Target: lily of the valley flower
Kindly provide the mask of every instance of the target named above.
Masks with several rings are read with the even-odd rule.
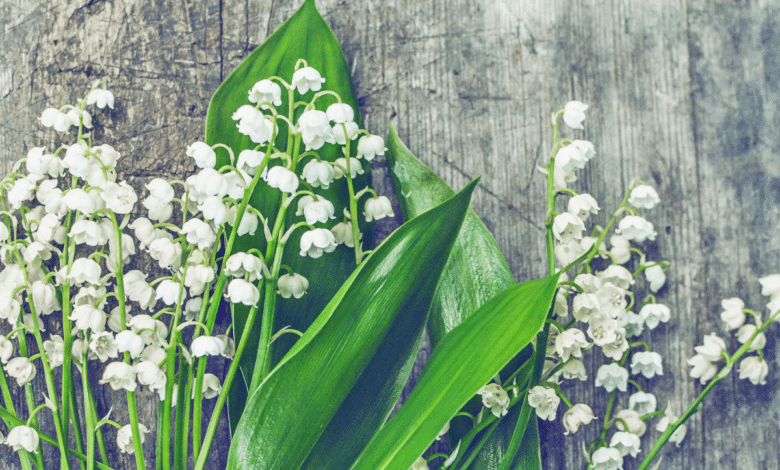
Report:
[[[611,447],[601,447],[594,452],[592,456],[592,464],[589,468],[589,470],[622,470],[623,466],[623,457],[621,453],[618,449]]]
[[[255,83],[249,93],[248,100],[253,103],[270,103],[275,106],[282,106],[281,91],[281,87],[276,83],[266,78]],[[269,104],[262,104],[261,109],[270,109]]]
[[[67,114],[60,111],[54,108],[46,108],[43,112],[40,118],[41,123],[46,127],[49,128],[53,127],[57,132],[64,132],[68,130],[72,124],[72,123]]]
[[[320,90],[325,80],[317,70],[311,67],[304,67],[295,71],[291,82],[292,87],[297,88],[298,92],[302,95],[306,93],[310,90],[315,91],[315,92]]]
[[[480,388],[477,394],[482,396],[482,401],[484,406],[490,409],[493,414],[497,417],[505,416],[508,412],[508,408],[510,403],[510,399],[506,391],[497,383],[490,383]]]
[[[194,340],[191,345],[191,352],[194,357],[211,356],[218,356],[224,353],[226,345],[221,339],[211,336],[200,336]]]
[[[585,111],[589,106],[579,101],[569,101],[564,107],[563,119],[565,124],[572,129],[583,129],[582,123],[585,119]]]
[[[115,341],[119,352],[129,352],[132,358],[137,358],[143,351],[145,346],[142,337],[130,330],[123,330],[116,334]]]
[[[740,379],[748,379],[754,385],[765,385],[768,374],[768,365],[765,360],[756,356],[749,356],[740,361],[739,376]]]
[[[301,177],[314,188],[321,186],[324,190],[328,188],[335,178],[335,172],[334,168],[330,163],[323,161],[312,160],[303,167]]]
[[[306,110],[297,121],[298,129],[301,133],[301,137],[306,147],[306,150],[316,150],[322,147],[326,143],[336,143],[336,139],[333,130],[330,125],[329,120],[325,112],[317,110]]]
[[[629,432],[641,437],[646,431],[647,427],[645,423],[641,418],[641,417],[636,411],[629,409],[624,409],[615,414],[616,422],[616,426],[620,431]]]
[[[660,202],[660,199],[656,191],[652,187],[645,185],[638,185],[632,189],[627,203],[638,208],[650,209]]]
[[[292,274],[286,274],[279,277],[277,282],[278,292],[283,298],[288,298],[293,297],[297,299],[301,298],[306,292],[309,286],[308,279],[297,273]]]
[[[232,303],[238,303],[249,306],[255,306],[259,300],[260,296],[258,288],[253,284],[242,279],[234,279],[230,281],[225,297]]]
[[[624,368],[615,363],[610,363],[612,364],[600,366],[597,372],[597,376],[595,382],[595,386],[603,386],[609,393],[616,389],[624,392],[627,390],[628,380],[628,371]]]
[[[296,193],[299,183],[298,175],[282,166],[275,166],[268,170],[264,178],[270,187],[281,189],[280,190],[285,193]]]
[[[264,144],[271,139],[273,132],[273,125],[271,121],[265,118],[264,114],[251,105],[242,105],[232,114],[232,119],[239,122],[237,126],[239,133],[250,137],[253,142],[257,144]]]
[[[671,319],[671,314],[670,310],[666,305],[650,303],[643,306],[640,310],[639,314],[642,318],[648,328],[653,329],[657,327],[660,322],[667,322]]]
[[[311,195],[304,195],[299,201],[296,215],[304,215],[307,224],[312,225],[318,222],[323,223],[335,218],[335,209],[333,203],[321,196],[317,195],[315,200]]]
[[[101,309],[95,308],[89,304],[85,304],[76,306],[69,317],[69,319],[75,322],[76,328],[83,331],[90,330],[99,333],[104,331],[107,319],[105,311]]]
[[[656,375],[663,375],[662,361],[661,356],[657,352],[643,351],[639,351],[634,354],[632,358],[631,369],[633,375],[641,374],[647,378],[652,378]]]
[[[560,399],[553,389],[541,386],[536,386],[528,391],[528,402],[530,406],[536,409],[537,416],[541,419],[551,421],[555,419]]]
[[[130,365],[123,362],[110,362],[104,370],[103,376],[99,383],[102,384],[108,383],[114,391],[122,389],[132,392],[137,388],[135,369]]]
[[[570,356],[581,358],[582,354],[581,350],[589,344],[583,332],[575,328],[570,328],[558,335],[555,340],[555,348],[556,352],[564,362],[569,360]]]
[[[721,305],[724,310],[720,315],[721,320],[725,322],[727,331],[739,328],[745,323],[746,315],[744,311],[745,305],[741,299],[734,297],[736,298],[731,298],[722,300]]]
[[[125,425],[117,431],[117,445],[122,453],[134,454],[135,449],[133,440],[132,429],[130,424]],[[145,442],[145,434],[150,432],[148,428],[140,423],[138,424],[140,432],[141,443]]]
[[[114,109],[115,98],[112,92],[106,89],[100,88],[96,88],[91,91],[87,97],[86,104],[89,105],[96,105],[98,108],[103,109],[107,106],[112,109]]]
[[[613,434],[610,443],[610,447],[617,449],[623,457],[630,454],[634,458],[640,451],[641,443],[640,438],[636,434],[620,431]]]
[[[37,372],[36,368],[32,362],[26,357],[16,357],[7,362],[5,366],[5,372],[10,376],[16,379],[17,383],[20,387],[30,382],[35,376]]]
[[[372,161],[377,156],[384,156],[386,150],[384,141],[381,136],[372,135],[370,136],[362,136],[358,142],[357,151],[357,158],[364,158],[368,161]]]
[[[329,230],[320,228],[316,228],[316,229],[304,232],[300,240],[300,256],[308,256],[315,259],[320,258],[325,253],[329,253],[335,250],[337,246],[334,235]]]
[[[556,216],[553,222],[553,226],[552,231],[558,241],[565,243],[573,239],[582,239],[582,233],[585,229],[583,221],[575,215],[567,212],[565,212]]]
[[[587,220],[590,214],[597,214],[600,209],[596,200],[590,194],[580,194],[572,197],[568,202],[568,212],[578,217],[583,221]]]
[[[394,215],[391,204],[388,198],[384,196],[379,196],[374,198],[370,198],[365,202],[364,209],[364,215],[367,223],[375,220],[379,220],[389,216],[389,217],[393,217]]]
[[[89,345],[90,351],[102,362],[106,362],[109,357],[115,358],[118,357],[118,351],[117,344],[112,334],[106,331],[92,335]]]
[[[148,386],[151,391],[164,389],[167,381],[165,373],[160,369],[156,363],[149,361],[142,361],[134,365],[137,381],[142,385]]]
[[[13,448],[14,452],[23,449],[31,453],[37,454],[37,450],[39,443],[39,435],[35,429],[26,425],[19,425],[10,430],[5,442],[5,444]]]
[[[619,222],[619,228],[615,231],[629,241],[634,241],[638,243],[642,243],[646,240],[654,240],[657,234],[654,229],[653,224],[641,217],[629,215],[625,217]]]
[[[587,425],[595,419],[592,409],[587,404],[577,404],[567,410],[562,418],[563,424],[565,430],[564,434],[567,435],[570,433],[576,433],[581,425]]]
[[[637,412],[641,416],[655,412],[657,407],[657,402],[656,398],[653,394],[640,391],[633,393],[629,398],[629,408]]]

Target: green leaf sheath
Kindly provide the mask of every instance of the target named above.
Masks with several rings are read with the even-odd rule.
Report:
[[[385,339],[399,335],[401,331],[394,327],[407,321],[406,315],[426,316],[437,282],[461,226],[476,180],[450,200],[403,225],[386,239],[354,272],[310,327],[249,399],[245,412],[236,430],[227,465],[232,469],[292,470],[300,468],[354,386],[361,382],[361,376],[369,365],[383,365],[384,359],[371,364],[377,355],[390,349]],[[389,361],[400,370],[408,369],[408,359]],[[355,422],[355,418],[348,418],[343,423]]]
[[[459,409],[536,335],[543,324],[548,309],[552,301],[558,278],[557,274],[550,277],[518,284],[509,288],[495,296],[448,333],[433,352],[415,388],[397,414],[375,435],[351,470],[393,470],[409,468],[433,441],[443,427]]]
[[[355,108],[355,122],[361,126],[357,97],[351,79],[350,69],[336,37],[316,9],[314,0],[307,0],[286,22],[235,69],[216,91],[209,105],[206,126],[206,140],[208,144],[224,143],[232,149],[237,157],[241,150],[255,147],[248,137],[238,133],[232,114],[242,105],[249,104],[248,92],[257,81],[274,76],[279,76],[290,82],[297,61],[302,58],[319,71],[326,80],[322,89],[337,92],[344,102]],[[301,299],[277,299],[274,332],[288,325],[297,330],[305,331],[355,267],[354,251],[341,245],[335,252],[317,260],[299,256],[297,249],[302,231],[297,231],[289,240],[283,262],[311,281],[308,293]],[[280,191],[260,183],[252,196],[251,204],[269,219],[269,225],[273,227],[280,201]],[[323,195],[334,203],[336,215],[340,215],[350,201],[345,181],[341,179],[333,183],[327,190],[317,189],[317,193]],[[261,322],[257,320],[253,328],[255,332],[241,361],[241,371],[248,383],[252,376]],[[266,243],[261,226],[254,236],[246,235],[237,240],[234,251],[245,251],[254,247],[265,253]],[[294,339],[285,335],[273,343],[272,365],[277,363],[293,343]],[[240,339],[249,311],[248,307],[236,306],[234,320],[234,336]],[[365,250],[373,248],[373,225],[361,221],[362,242]],[[332,144],[327,144],[318,152],[324,160],[333,161],[342,156],[340,148]],[[240,415],[243,405],[240,390],[230,395],[229,409],[231,417]],[[357,189],[371,184],[368,162],[355,159],[351,164],[362,164],[366,172],[355,179]],[[285,150],[287,142],[287,129],[281,124],[275,143],[277,148]],[[336,100],[331,95],[317,99],[317,109],[323,110]],[[285,116],[289,106],[287,93],[283,89],[282,104],[276,109]],[[217,148],[218,161],[217,168],[228,163],[227,152]],[[288,227],[294,216],[295,209],[288,211]],[[302,99],[310,100],[314,93],[309,91]],[[352,156],[356,154],[356,145],[352,145]],[[303,111],[299,107],[296,117]]]
[[[473,210],[469,209],[434,296],[427,326],[433,349],[446,334],[496,294],[514,284],[512,273],[493,236]],[[411,153],[391,126],[387,141],[387,160],[404,221],[414,217],[454,195],[453,189]],[[493,470],[498,468],[514,429],[516,420],[510,415],[501,422],[469,468],[475,470]],[[472,428],[471,421],[464,417],[452,423],[449,435],[452,448]],[[538,432],[533,428],[530,433],[535,434],[524,441],[530,448],[522,448],[519,454],[539,455]],[[529,345],[507,368],[513,370],[502,370],[502,377],[508,376],[529,357],[532,350]],[[475,415],[482,406],[481,401],[476,399],[465,409]],[[518,455],[512,468],[525,470],[541,466],[519,466],[521,459]],[[468,453],[468,449],[461,449],[460,453]]]

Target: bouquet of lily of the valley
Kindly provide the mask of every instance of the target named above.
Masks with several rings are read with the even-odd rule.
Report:
[[[724,340],[708,335],[691,360],[692,375],[710,384],[679,418],[671,407],[661,412],[645,381],[663,373],[662,359],[639,336],[671,320],[670,310],[654,297],[664,285],[669,262],[648,260],[641,246],[657,234],[640,212],[661,202],[656,191],[639,181],[633,184],[605,227],[596,225],[585,235],[587,218],[601,210],[596,199],[568,188],[595,153],[593,143],[559,137],[559,121],[581,130],[587,106],[574,100],[553,115],[551,161],[546,165],[548,278],[516,284],[489,231],[467,207],[476,180],[457,194],[413,157],[391,128],[387,141],[362,129],[350,73],[337,42],[310,0],[230,76],[211,99],[205,139],[183,148],[197,169],[184,181],[155,178],[137,189],[120,178],[115,167],[122,155],[110,145],[93,141],[93,116],[114,108],[115,94],[100,80],[77,102],[44,110],[39,120],[61,136],[58,148],[33,147],[2,181],[0,224],[0,316],[10,327],[0,339],[2,418],[7,430],[4,442],[17,452],[21,468],[115,468],[110,447],[133,455],[137,469],[215,468],[210,453],[220,419],[227,414],[232,432],[228,469],[541,469],[536,418],[555,420],[561,400],[568,409],[562,416],[567,434],[596,419],[590,406],[569,400],[563,380],[587,380],[582,354],[598,345],[605,360],[594,381],[611,395],[599,435],[586,449],[591,469],[621,469],[625,456],[637,457],[648,420],[658,417],[657,428],[664,433],[640,466],[646,469],[666,441],[682,442],[686,422],[703,398],[742,356],[740,376],[762,384],[769,370],[761,352],[765,330],[780,310],[780,275],[761,278],[773,317],[765,322],[737,298],[724,301],[723,319],[744,346],[729,356]],[[369,161],[386,155],[406,223],[373,248],[372,221],[394,215],[390,201],[370,188]],[[394,417],[387,420],[407,379],[427,324],[433,347],[433,355],[409,398]],[[110,410],[99,409],[95,385],[123,392],[127,398]],[[436,439],[449,442],[449,452],[420,457]],[[157,406],[156,423],[140,421],[139,406]],[[153,259],[153,273],[137,270],[138,259]],[[155,403],[139,402],[138,391],[154,391]],[[15,406],[13,397],[24,395],[24,407]],[[223,311],[230,321],[217,321]]]

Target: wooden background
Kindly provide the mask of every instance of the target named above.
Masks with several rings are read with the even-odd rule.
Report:
[[[572,98],[590,104],[584,130],[564,134],[594,142],[598,153],[573,187],[593,194],[607,211],[615,209],[631,179],[641,178],[657,187],[663,204],[646,215],[659,231],[658,241],[647,246],[653,258],[673,261],[668,283],[657,298],[672,308],[673,319],[646,337],[664,359],[664,376],[645,383],[664,407],[668,401],[679,414],[703,387],[688,378],[687,359],[704,334],[720,331],[720,299],[739,295],[754,309],[764,310],[757,277],[780,271],[780,110],[780,2],[767,0],[318,0],[318,7],[340,41],[351,65],[366,127],[383,136],[392,122],[415,154],[457,189],[475,176],[483,175],[472,206],[493,232],[519,282],[544,275],[543,180],[534,169],[550,154],[550,113]],[[298,7],[302,0],[90,0],[5,0],[0,3],[0,160],[5,171],[32,146],[53,145],[53,132],[42,128],[36,119],[44,108],[76,100],[96,78],[106,77],[118,100],[113,113],[96,113],[99,141],[113,144],[123,155],[118,170],[137,187],[153,176],[185,178],[195,167],[184,155],[186,145],[202,137],[208,102],[221,81]],[[765,352],[771,363],[767,386],[754,386],[730,374],[691,421],[683,447],[666,449],[662,469],[778,469],[778,344],[770,334]],[[584,469],[579,442],[594,439],[601,424],[590,425],[572,438],[556,423],[542,426],[545,469]],[[590,382],[565,388],[574,402],[586,402],[603,414],[607,394],[589,392]],[[393,195],[384,162],[375,160],[375,185],[382,194]],[[18,459],[1,447],[0,468],[18,468]],[[227,442],[215,451],[213,468],[220,468]],[[148,408],[141,421],[153,422],[154,411]],[[397,220],[379,227],[385,233],[401,222]],[[101,398],[107,409],[113,398]]]

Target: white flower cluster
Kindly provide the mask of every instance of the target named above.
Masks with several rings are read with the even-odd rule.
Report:
[[[721,304],[723,309],[720,317],[728,331],[735,330],[736,340],[744,346],[732,356],[729,355],[726,342],[714,333],[704,337],[703,344],[694,348],[697,353],[686,362],[692,367],[690,374],[692,378],[698,378],[703,385],[718,375],[720,361],[725,361],[720,377],[728,374],[733,364],[742,357],[739,367],[739,378],[748,380],[755,385],[765,385],[770,370],[762,352],[767,342],[764,330],[770,322],[762,325],[762,316],[756,312],[746,308],[743,300],[736,297],[722,300]],[[761,295],[768,296],[770,300],[766,307],[769,311],[770,321],[777,321],[780,310],[780,274],[772,274],[759,279],[762,288]],[[748,313],[754,318],[755,324],[746,323]],[[742,356],[748,353],[756,353],[756,355]]]

